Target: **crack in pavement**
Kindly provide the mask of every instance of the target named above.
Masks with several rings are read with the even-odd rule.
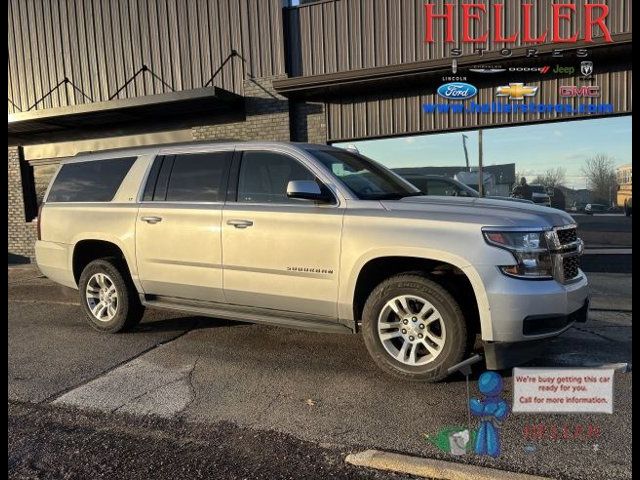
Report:
[[[195,370],[197,365],[201,358],[201,355],[198,355],[192,366],[192,367],[188,373],[187,378],[187,382],[190,389],[191,394],[191,398],[185,406],[175,415],[179,418],[182,418],[185,411],[196,401],[197,397],[197,390],[194,385],[193,380],[193,374]]]
[[[573,327],[577,330],[581,332],[591,334],[598,337],[611,342],[616,343],[624,343],[619,340],[611,338],[598,332],[591,330],[583,328],[577,327]],[[618,326],[618,328],[632,328],[629,326],[630,327],[624,326]]]

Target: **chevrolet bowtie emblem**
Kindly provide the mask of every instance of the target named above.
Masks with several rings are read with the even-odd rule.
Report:
[[[521,100],[525,97],[530,97],[535,96],[537,92],[539,87],[526,86],[522,83],[509,83],[509,86],[503,86],[497,87],[496,92],[497,97],[503,97],[507,96],[511,100]]]

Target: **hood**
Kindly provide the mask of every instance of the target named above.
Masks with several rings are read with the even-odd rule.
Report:
[[[577,223],[570,215],[560,210],[531,203],[509,202],[497,199],[439,196],[417,196],[396,200],[387,200],[380,202],[387,210],[397,212],[405,212],[408,217],[418,217],[427,219],[478,224],[484,226],[490,226],[531,227],[535,228],[563,226]]]

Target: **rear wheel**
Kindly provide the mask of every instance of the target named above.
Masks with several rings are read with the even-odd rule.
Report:
[[[128,330],[138,324],[144,312],[135,288],[129,276],[126,268],[118,259],[112,258],[94,260],[86,266],[80,277],[79,284],[80,300],[89,322],[93,328],[102,332],[115,333]]]
[[[462,360],[470,344],[467,327],[461,308],[449,293],[438,284],[422,276],[410,274],[402,274],[390,278],[380,284],[370,295],[363,310],[363,336],[367,349],[377,365],[387,373],[406,380],[434,382],[446,377],[449,368]]]

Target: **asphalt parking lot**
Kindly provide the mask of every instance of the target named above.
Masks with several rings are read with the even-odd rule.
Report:
[[[241,466],[256,461],[264,478],[299,478],[302,470],[307,478],[399,478],[391,475],[358,470],[340,462],[347,452],[375,448],[455,461],[426,441],[424,436],[435,433],[444,426],[466,424],[465,379],[456,377],[434,385],[405,383],[382,375],[372,363],[359,336],[320,334],[149,310],[136,332],[116,335],[100,335],[86,325],[73,292],[53,285],[30,267],[9,268],[9,474],[28,479],[36,464],[39,478],[52,478],[76,472],[108,472],[110,464],[127,465],[101,452],[100,445],[114,443],[112,434],[124,436],[123,447],[128,458],[140,451],[136,442],[161,442],[145,464],[132,467],[131,478],[144,478],[143,469],[163,461],[163,447],[174,469],[157,468],[168,476],[208,477],[211,471],[202,465],[216,465],[231,478],[256,477],[256,471]],[[594,424],[602,431],[596,440],[527,440],[522,433],[532,417],[513,413],[502,426],[503,452],[498,460],[469,456],[456,460],[508,470],[559,478],[593,479],[631,478],[631,373],[616,373],[613,415],[536,415],[535,421],[551,425]],[[542,366],[590,366],[631,361],[631,276],[623,273],[590,274],[594,298],[588,322],[551,341],[547,352],[529,365]],[[226,443],[233,441],[241,461],[223,453]],[[32,433],[43,429],[63,432],[62,438]],[[507,399],[511,391],[510,372],[504,372]],[[203,434],[216,449],[202,448]],[[175,441],[184,451],[184,456],[175,455]],[[196,432],[193,439],[180,443],[189,432]],[[264,445],[270,456],[255,453]],[[138,425],[123,432],[118,425]],[[53,467],[52,458],[67,458]],[[70,445],[79,452],[68,457]],[[190,449],[199,446],[200,456]]]

